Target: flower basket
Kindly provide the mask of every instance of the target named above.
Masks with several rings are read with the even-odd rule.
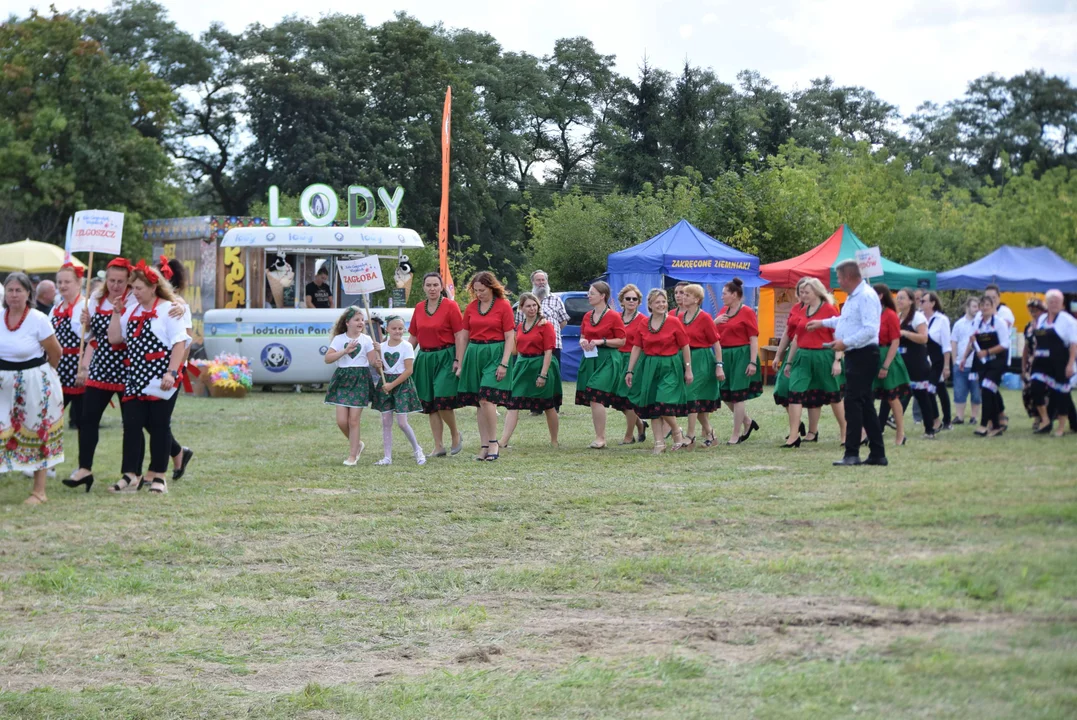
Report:
[[[252,376],[248,359],[244,357],[230,354],[222,354],[209,361],[201,360],[195,362],[202,371],[200,378],[208,389],[210,397],[217,398],[244,398],[252,387]]]

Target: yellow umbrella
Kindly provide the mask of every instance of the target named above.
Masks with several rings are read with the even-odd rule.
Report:
[[[28,273],[45,273],[56,272],[64,263],[64,248],[53,244],[26,239],[22,241],[0,245],[0,271],[20,271]],[[77,266],[86,268],[85,264],[72,255],[71,262]]]

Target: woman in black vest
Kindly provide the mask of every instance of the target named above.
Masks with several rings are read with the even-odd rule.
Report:
[[[931,364],[932,380],[935,386],[937,400],[941,410],[941,420],[937,408],[935,413],[936,417],[935,430],[952,430],[951,405],[946,383],[951,373],[951,326],[949,318],[943,312],[941,301],[936,293],[931,291],[923,293],[920,306],[928,324],[928,336],[927,351]]]
[[[1074,366],[1077,359],[1077,319],[1063,311],[1063,294],[1057,290],[1049,290],[1046,295],[1047,312],[1038,317],[1035,332],[1035,348],[1031,371],[1033,401],[1040,418],[1037,434],[1051,434],[1053,421],[1058,420],[1058,427],[1054,434],[1060,438],[1065,432],[1065,422],[1067,415],[1072,422],[1074,413],[1071,392],[1077,373]]]
[[[938,410],[935,395],[934,375],[928,353],[928,331],[927,320],[921,312],[915,308],[914,291],[906,287],[896,293],[895,300],[901,322],[900,352],[906,366],[910,380],[909,386],[923,413],[924,437],[928,439],[935,439],[935,424]]]
[[[973,370],[981,384],[983,399],[980,428],[974,433],[981,437],[994,437],[1004,432],[1005,427],[1002,423],[1002,406],[1000,400],[1001,395],[999,386],[1006,367],[1010,340],[1010,332],[1009,325],[995,314],[994,302],[990,296],[985,295],[980,298],[980,319],[975,323],[972,342],[968,346],[962,364],[971,353],[975,352]]]

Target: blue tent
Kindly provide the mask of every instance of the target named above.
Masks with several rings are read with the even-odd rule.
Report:
[[[938,290],[981,289],[992,283],[999,285],[1001,291],[1016,292],[1042,292],[1054,288],[1069,293],[1077,293],[1077,268],[1046,247],[1024,248],[1003,245],[992,253],[970,264],[937,275]]]
[[[643,243],[609,255],[607,269],[614,298],[621,288],[630,283],[640,288],[644,295],[651,289],[665,286],[665,277],[704,285],[707,292],[702,308],[712,314],[717,312],[716,302],[720,307],[721,285],[738,276],[747,288],[755,288],[769,283],[759,276],[759,259],[755,256],[739,251],[712,238],[683,219],[672,227]]]

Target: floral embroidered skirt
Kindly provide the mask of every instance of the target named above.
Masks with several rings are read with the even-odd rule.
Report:
[[[383,413],[390,412],[397,414],[405,414],[424,411],[418,396],[415,385],[411,378],[397,386],[387,393],[382,390],[383,386],[380,375],[372,372],[371,376],[374,384],[371,406],[373,409]],[[386,383],[394,382],[400,375],[386,373],[385,378]]]
[[[64,462],[63,443],[63,393],[60,378],[54,369],[47,363],[37,367],[21,370],[0,370],[0,468],[6,471],[47,469]]]
[[[325,404],[356,408],[363,408],[370,404],[373,390],[369,367],[339,367],[335,370],[326,393]]]

